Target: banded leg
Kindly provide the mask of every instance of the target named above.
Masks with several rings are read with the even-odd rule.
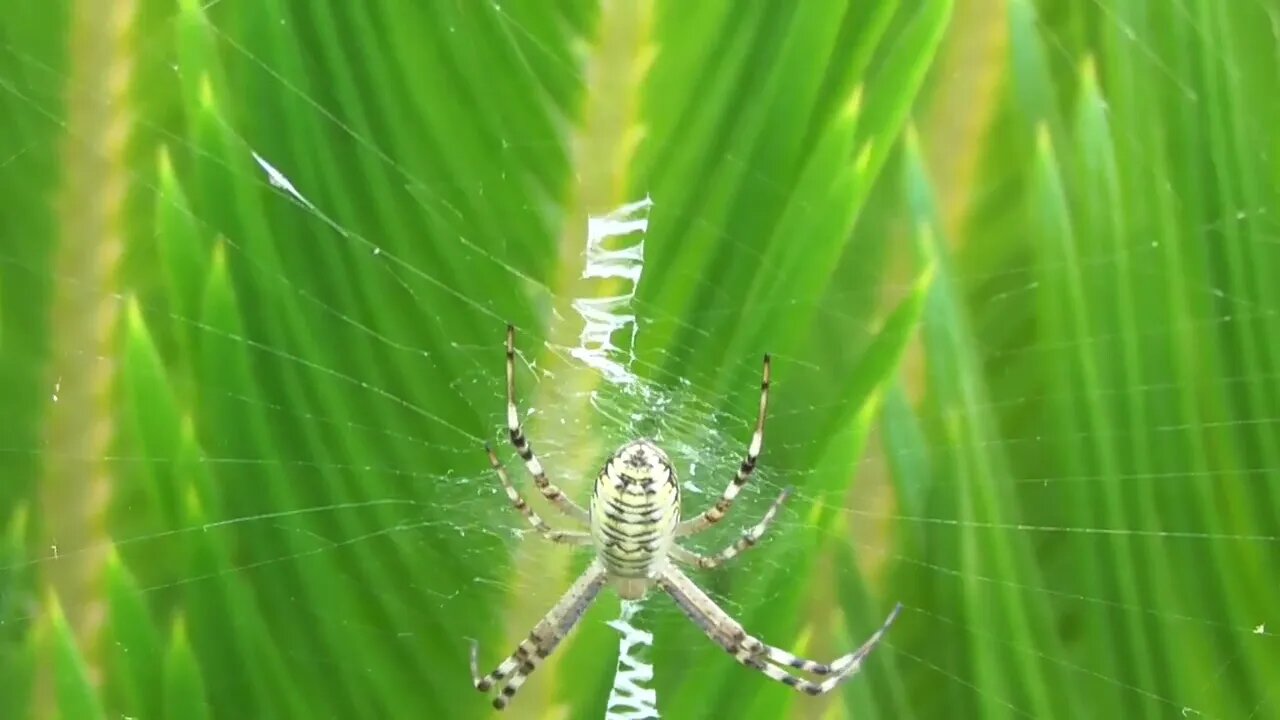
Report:
[[[504,468],[492,448],[487,443],[485,447],[491,465],[498,476],[512,505],[521,513],[541,536],[553,542],[572,545],[589,545],[593,540],[588,532],[557,530],[552,528],[530,507],[511,482]]]
[[[776,647],[758,642],[767,660],[776,664],[797,669],[819,676],[839,676],[858,672],[864,659],[881,641],[900,613],[903,606],[898,602],[878,629],[857,649],[827,664],[817,662],[800,657]],[[751,648],[757,655],[762,651],[757,648]]]
[[[788,487],[780,494],[757,524],[745,531],[739,539],[731,545],[711,556],[704,556],[674,544],[671,549],[672,555],[676,560],[703,569],[715,568],[729,561],[745,550],[756,545],[770,526],[781,506],[792,490]]]
[[[900,612],[901,605],[896,606],[879,629],[858,649],[828,664],[809,660],[769,645],[746,633],[744,629],[678,569],[669,565],[659,578],[659,584],[675,601],[682,611],[714,641],[731,654],[741,664],[756,670],[773,680],[810,695],[821,695],[830,692],[860,671],[864,660],[880,642]],[[825,677],[822,682],[814,682],[787,672],[778,666],[783,666]]]
[[[762,448],[763,434],[771,376],[771,361],[767,353],[764,357],[761,387],[761,393],[756,427],[750,442],[747,453],[734,478],[714,505],[699,516],[683,522],[677,527],[676,536],[681,537],[703,531],[720,521],[729,510],[739,492],[749,479],[754,471],[758,457]]]
[[[535,484],[541,494],[567,515],[584,523],[588,523],[588,515],[584,509],[569,498],[555,484],[551,483],[523,432],[520,422],[515,397],[515,354],[514,339],[515,329],[513,325],[508,325],[506,340],[507,421],[510,440],[516,451],[524,462],[528,471],[534,478]]]
[[[472,642],[470,654],[470,667],[474,687],[481,692],[488,692],[502,683],[501,688],[493,699],[493,706],[499,710],[504,709],[528,678],[574,628],[607,582],[607,573],[600,561],[593,561],[555,605],[535,626],[527,638],[521,641],[514,652],[504,660],[489,674],[481,676],[478,667],[478,643]]]

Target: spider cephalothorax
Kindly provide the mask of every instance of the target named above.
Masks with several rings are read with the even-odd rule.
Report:
[[[494,451],[487,447],[489,458],[512,504],[544,538],[560,544],[595,546],[596,558],[514,652],[488,675],[481,676],[477,666],[478,647],[472,645],[471,670],[475,687],[484,693],[502,684],[492,704],[502,710],[534,670],[572,630],[605,585],[611,582],[623,599],[642,598],[654,584],[661,588],[706,634],[742,664],[795,689],[812,695],[825,694],[858,672],[864,660],[893,623],[902,605],[896,606],[876,632],[860,647],[829,664],[808,660],[767,644],[752,636],[709,597],[672,561],[700,568],[715,568],[760,541],[790,491],[784,490],[756,525],[745,531],[739,540],[714,555],[702,556],[679,545],[676,540],[712,527],[722,519],[753,472],[761,450],[770,381],[770,358],[765,356],[757,422],[746,456],[729,485],[711,507],[689,521],[680,521],[680,487],[667,454],[647,439],[629,442],[611,456],[596,479],[588,512],[551,484],[523,433],[515,403],[514,327],[509,326],[506,339],[507,415],[510,438],[542,495],[566,515],[587,527],[585,531],[554,530],[533,511],[512,484]],[[785,671],[784,666],[826,679],[815,682]]]

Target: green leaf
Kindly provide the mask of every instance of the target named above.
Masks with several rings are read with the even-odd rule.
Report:
[[[152,672],[160,658],[160,639],[140,588],[131,573],[122,563],[119,555],[113,553],[109,558],[107,566],[108,605],[107,634],[111,656],[111,673],[108,679],[109,694],[115,701],[111,704],[125,715],[136,717],[154,716],[160,712],[160,697]]]
[[[96,690],[90,681],[81,651],[56,597],[50,597],[45,604],[47,610],[46,623],[47,640],[52,658],[56,702],[60,716],[69,720],[73,718],[89,720],[107,717]]]
[[[201,678],[199,664],[187,639],[183,621],[180,615],[174,622],[164,662],[163,690],[164,702],[164,717],[179,717],[200,720],[210,717],[208,704],[205,699],[205,688]]]
[[[507,435],[502,333],[518,326],[517,411],[550,479],[581,503],[610,449],[641,435],[660,441],[681,476],[685,517],[714,502],[740,463],[754,425],[761,354],[775,358],[764,454],[726,522],[689,542],[701,551],[731,543],[786,486],[796,490],[761,546],[696,580],[761,640],[824,660],[862,640],[897,600],[904,612],[858,676],[829,698],[805,698],[734,662],[658,593],[637,620],[655,634],[653,687],[664,717],[1274,717],[1275,623],[1280,454],[1279,156],[1276,16],[1268,3],[1017,0],[988,8],[945,0],[814,0],[801,3],[333,1],[0,3],[0,400],[0,716],[8,717],[491,717],[466,667],[469,638],[480,640],[482,671],[502,661],[562,594],[591,554],[545,547],[510,506],[481,449],[492,442],[528,501],[554,527],[573,526],[538,495]],[[608,592],[524,685],[508,716],[600,718],[613,680],[618,601]],[[648,231],[586,247],[590,219],[641,198],[653,201]],[[594,342],[634,378],[613,383],[582,357]]]

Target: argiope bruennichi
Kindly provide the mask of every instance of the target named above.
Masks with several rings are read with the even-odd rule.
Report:
[[[784,490],[756,525],[744,532],[741,538],[715,555],[701,556],[677,544],[675,539],[704,531],[723,519],[743,485],[749,480],[761,450],[770,379],[770,358],[765,355],[758,418],[745,459],[720,498],[710,508],[691,520],[680,521],[680,486],[667,454],[646,439],[628,442],[609,458],[594,485],[589,511],[583,509],[550,482],[522,431],[515,402],[514,327],[508,326],[506,342],[507,418],[510,439],[543,496],[568,516],[588,528],[584,531],[554,530],[530,508],[511,482],[492,448],[486,446],[490,461],[513,505],[545,539],[558,543],[595,547],[596,557],[569,589],[508,658],[487,675],[481,676],[477,666],[478,645],[472,643],[470,663],[475,689],[486,692],[505,682],[493,700],[494,708],[504,709],[526,680],[572,630],[605,585],[611,582],[622,599],[641,599],[654,584],[672,597],[681,610],[712,639],[741,663],[799,691],[814,695],[826,694],[857,673],[865,659],[888,630],[902,607],[897,604],[876,632],[858,649],[827,664],[798,657],[751,636],[670,560],[700,568],[714,568],[759,542],[789,493]],[[785,671],[779,665],[826,678],[818,683]]]

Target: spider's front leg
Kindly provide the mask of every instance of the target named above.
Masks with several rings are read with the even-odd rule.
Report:
[[[667,566],[659,579],[659,584],[675,601],[682,611],[714,641],[732,655],[737,662],[760,672],[771,679],[810,695],[826,694],[859,672],[865,659],[880,642],[902,609],[900,604],[891,612],[882,625],[862,646],[829,664],[808,660],[767,644],[751,635],[676,567]],[[822,682],[815,682],[788,673],[779,666],[784,666],[826,677]]]
[[[474,687],[481,692],[488,692],[498,686],[503,685],[492,701],[494,708],[501,710],[506,707],[527,679],[572,631],[604,586],[607,579],[607,573],[601,562],[593,561],[555,605],[535,626],[528,636],[520,642],[515,651],[487,675],[480,675],[478,667],[478,643],[472,642],[470,657],[470,667]]]
[[[866,656],[879,644],[902,610],[902,604],[898,603],[890,612],[882,624],[863,644],[853,651],[829,663],[821,663],[798,656],[748,636],[742,644],[752,656],[819,676],[839,678],[833,685],[839,684],[846,677],[858,672]],[[815,694],[822,694],[811,689],[806,691]]]

